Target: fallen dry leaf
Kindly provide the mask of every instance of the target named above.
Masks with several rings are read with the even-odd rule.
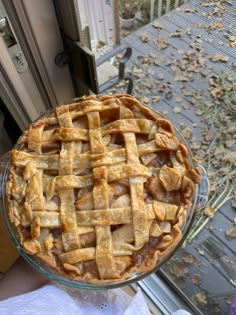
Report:
[[[192,254],[185,252],[184,252],[181,259],[186,263],[191,264],[193,264],[195,259],[195,258]]]
[[[229,61],[229,57],[224,55],[218,54],[214,54],[216,55],[209,56],[209,59],[213,62],[223,62],[225,63]]]
[[[229,241],[230,240],[236,239],[236,226],[234,226],[225,231],[226,237]]]
[[[140,101],[147,104],[148,102],[149,104],[150,99],[146,96],[141,96],[140,99]]]
[[[152,63],[156,66],[161,66],[161,61],[157,60],[156,60]]]
[[[177,96],[175,99],[176,102],[178,103],[182,102],[183,99],[181,98],[183,97]]]
[[[183,107],[184,110],[189,110],[191,108],[189,104],[184,104]]]
[[[156,103],[160,101],[160,96],[153,96],[152,100],[155,104]]]
[[[169,100],[170,99],[174,96],[173,95],[172,91],[167,91],[165,94],[165,98]]]
[[[171,33],[170,32],[169,37],[181,37],[188,33],[190,36],[191,34],[191,33],[190,29],[187,30],[185,29],[180,28],[178,29],[173,33]]]
[[[186,73],[184,73],[180,71],[176,71],[175,74],[175,80],[178,81],[183,82],[187,82],[191,80],[191,75],[190,75]]]
[[[194,303],[195,304],[201,306],[207,305],[208,303],[208,301],[206,295],[202,293],[198,293],[193,296],[191,298]]]
[[[200,274],[193,274],[192,277],[192,283],[195,285],[199,285],[201,283],[202,279]]]
[[[143,42],[148,42],[149,41],[149,37],[147,33],[143,33],[139,35],[139,39]]]
[[[156,39],[152,42],[161,50],[167,48],[169,45],[168,39],[164,38],[159,38],[157,39]]]
[[[199,11],[197,9],[189,8],[182,8],[180,7],[175,10],[181,12],[186,13],[196,13]]]
[[[151,53],[148,55],[152,58],[157,58],[157,54],[153,53]]]
[[[176,107],[173,108],[173,112],[176,114],[180,113],[181,112],[181,108],[176,106]]]
[[[207,128],[204,130],[204,138],[207,142],[211,142],[213,140],[214,136],[213,131],[211,129]]]
[[[223,161],[230,163],[233,163],[231,164],[236,165],[236,150],[235,152],[231,152],[225,155],[223,159]]]
[[[156,22],[155,20],[152,24],[153,27],[159,30],[162,30],[162,27],[160,23],[156,20]]]
[[[204,214],[210,218],[213,218],[215,213],[215,209],[211,207],[206,207],[204,210]]]
[[[178,278],[186,276],[189,272],[189,270],[186,264],[187,263],[181,262],[177,262],[173,264],[170,268],[170,272]]]
[[[236,47],[236,35],[231,35],[229,36],[228,37],[228,38],[230,42],[230,45],[229,43],[230,47]]]
[[[183,127],[182,130],[182,134],[186,140],[190,140],[192,137],[192,131],[193,133],[192,128],[187,127]]]
[[[211,90],[211,94],[214,98],[218,98],[222,96],[223,94],[223,92],[221,88],[217,87],[216,87]]]
[[[218,21],[219,22],[214,22],[210,24],[208,28],[210,29],[208,30],[223,30],[224,28],[224,24],[222,22]]]
[[[164,92],[166,88],[167,87],[163,84],[158,84],[157,86],[157,90],[160,92]]]

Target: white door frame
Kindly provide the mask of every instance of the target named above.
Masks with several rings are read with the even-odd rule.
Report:
[[[48,108],[55,106],[71,98],[75,97],[75,94],[68,66],[66,64],[63,68],[59,68],[54,61],[56,55],[64,50],[57,20],[53,4],[53,0],[14,0],[10,1],[6,0],[2,0],[4,6],[15,33],[29,66],[35,81],[46,106],[44,107]]]
[[[0,52],[1,50],[0,59],[0,95],[6,106],[13,117],[21,129],[24,130],[32,120],[36,119],[37,113],[34,109],[32,102],[22,82],[12,61],[4,42],[3,38],[0,35]]]

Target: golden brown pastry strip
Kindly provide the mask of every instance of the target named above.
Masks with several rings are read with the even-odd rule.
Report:
[[[42,136],[45,124],[45,119],[43,119],[31,124],[27,138],[28,144],[28,149],[33,151],[39,154],[41,154],[41,148]]]
[[[107,151],[104,153],[92,154],[90,153],[78,154],[78,152],[74,152],[74,159],[73,168],[86,168],[97,167],[105,165],[112,165],[120,163],[126,161],[126,156],[125,149],[115,149],[111,151]],[[33,161],[37,164],[38,168],[51,170],[58,169],[59,158],[57,154],[43,155],[35,155],[17,150],[13,150],[12,155],[12,159],[15,165],[21,167],[26,166],[29,162]],[[169,149],[169,150],[173,150],[177,149],[175,140],[171,138],[169,141],[169,148],[161,146],[158,146],[155,140],[152,140],[143,144],[137,145],[139,156],[145,155],[145,154],[158,152]]]
[[[114,225],[119,224],[132,223],[131,207],[126,207],[128,208],[109,209],[93,210],[94,211],[84,210],[77,211],[77,219],[78,225],[102,225],[100,226],[114,224]]]
[[[60,205],[60,215],[62,230],[62,239],[65,252],[70,251],[81,247],[79,237],[77,230],[77,224],[75,210],[76,210],[75,205],[74,193],[73,189],[67,188],[69,189],[61,190],[59,191]],[[74,146],[74,142],[70,142],[68,143],[62,142],[61,149],[59,157],[59,175],[69,175],[73,174],[73,168]],[[73,125],[70,113],[67,106],[61,109],[56,107],[56,112],[59,124],[63,127],[73,127]]]
[[[112,240],[110,226],[104,226],[95,225],[95,229],[97,241],[96,248],[96,262],[100,278],[103,279],[111,278],[116,278],[118,277],[115,266],[113,257]],[[99,168],[94,168],[93,171],[94,181],[93,196],[94,206],[97,211],[104,208],[107,209],[109,208],[108,185],[108,175],[106,167],[101,167]],[[93,153],[101,152],[103,150],[103,146],[99,146],[99,140],[97,145],[95,141],[100,138],[99,135],[101,136],[101,131],[97,127],[97,133],[96,138],[92,140],[91,138],[94,134],[90,135],[90,144],[92,143],[94,144],[90,146]],[[94,117],[94,116],[88,119],[93,119],[94,121],[90,121],[91,124],[95,125],[99,123],[99,117]]]
[[[59,255],[59,257],[63,263],[75,264],[76,263],[84,261],[94,260],[95,256],[96,248],[92,247],[90,248],[84,248],[71,251]]]
[[[87,114],[89,125],[89,137],[91,152],[94,154],[103,153],[104,151],[104,146],[102,138],[101,130],[100,125],[100,117],[98,112],[92,112]]]
[[[104,136],[111,133],[117,133],[132,132],[145,134],[149,134],[150,130],[153,125],[153,121],[145,119],[128,119],[124,120],[117,120],[101,128],[101,135]],[[42,142],[53,141],[64,141],[68,142],[73,141],[89,141],[89,134],[88,130],[84,129],[76,128],[67,128],[58,128],[54,131],[45,131],[42,136]],[[95,114],[93,113],[89,113],[88,117]],[[95,128],[94,127],[89,129],[91,130]]]
[[[148,177],[149,175],[148,170],[144,165],[138,164],[133,164],[131,165],[119,165],[115,167],[111,166],[112,167],[108,167],[108,182],[116,181],[122,179],[128,178],[132,176],[139,176]],[[63,176],[57,176],[56,179],[56,185],[55,189],[58,190],[69,188],[78,188],[87,187],[93,185],[94,181],[92,175],[77,176],[73,175],[67,175]]]
[[[38,170],[38,172],[31,178],[29,180],[27,184],[25,195],[25,201],[29,204],[31,204],[32,209],[40,210],[44,210],[44,200],[45,198],[43,194],[43,172],[42,170]]]
[[[131,207],[124,207],[122,208],[107,209],[93,210],[82,210],[76,211],[77,225],[80,226],[106,225],[113,224],[128,224],[132,223],[132,218]],[[157,219],[160,221],[169,220],[175,220],[177,216],[179,210],[178,206],[162,202],[155,201],[154,203],[145,205],[148,218],[148,220]],[[39,216],[40,218],[42,228],[43,227],[51,227],[49,226],[57,227],[61,226],[61,221],[59,212],[49,211],[34,211],[34,217]],[[28,220],[26,225],[30,224],[29,218]],[[116,230],[114,233],[116,234]]]
[[[131,204],[133,220],[135,245],[136,247],[142,246],[148,241],[149,237],[149,233],[148,220],[146,210],[145,203],[143,199],[143,184],[144,180],[143,176],[145,176],[145,172],[141,172],[140,177],[133,177],[131,173],[129,177],[130,188]],[[132,167],[139,168],[141,164],[139,164],[139,157],[137,148],[136,143],[135,134],[131,133],[125,133],[124,136],[126,152],[127,152],[127,164]]]

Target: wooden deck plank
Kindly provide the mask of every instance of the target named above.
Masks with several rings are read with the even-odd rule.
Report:
[[[174,259],[181,260],[183,253],[185,252],[189,253],[194,256],[196,261],[200,262],[200,266],[198,267],[193,264],[188,265],[189,272],[188,276],[185,277],[185,281],[181,283],[177,278],[176,282],[180,284],[182,290],[189,298],[193,296],[198,293],[202,293],[208,296],[219,294],[224,294],[224,292],[229,292],[233,290],[233,285],[229,282],[229,278],[221,266],[207,253],[203,249],[200,244],[210,236],[213,234],[206,229],[205,228],[204,233],[201,233],[197,240],[193,241],[193,243],[189,244],[183,249],[179,250],[176,254]],[[213,303],[218,304],[222,312],[217,314],[228,314],[229,305],[226,304],[225,301],[226,296],[221,296],[211,299],[210,297],[208,300],[209,304],[209,308],[204,310],[202,314],[212,314],[209,312],[213,307]],[[200,285],[194,285],[192,282],[192,276],[197,274],[200,275],[201,281]],[[162,268],[165,270],[169,270],[168,264]],[[213,220],[218,221],[218,217]],[[220,285],[215,285],[216,281]],[[221,244],[224,246],[224,243]]]
[[[235,69],[231,65],[236,62],[236,49],[232,47],[228,47],[228,41],[224,34],[226,30],[209,32],[204,29],[193,27],[198,23],[208,25],[213,22],[222,20],[218,17],[214,17],[208,20],[207,15],[210,9],[199,5],[202,0],[194,0],[185,3],[182,7],[189,8],[195,8],[199,11],[193,14],[174,11],[165,16],[161,17],[158,21],[163,28],[160,32],[156,30],[151,23],[125,38],[124,42],[133,47],[133,55],[129,63],[129,65],[133,74],[135,67],[141,68],[144,78],[149,78],[153,84],[153,89],[145,89],[145,84],[141,95],[147,95],[150,99],[154,96],[160,94],[161,100],[157,103],[152,105],[156,110],[168,110],[168,116],[175,124],[180,125],[181,121],[189,127],[196,122],[198,126],[194,132],[195,139],[202,139],[202,131],[206,126],[196,114],[190,96],[183,95],[183,92],[186,88],[192,92],[201,92],[203,96],[201,101],[203,102],[209,99],[209,77],[211,73],[219,74],[223,71],[231,72],[235,74]],[[210,235],[217,238],[233,257],[236,253],[236,240],[228,241],[225,236],[225,232],[228,228],[233,226],[233,219],[235,216],[235,210],[228,203],[221,207],[214,217],[195,239],[192,244],[188,244],[186,248],[177,251],[175,258],[181,257],[182,253],[187,250],[202,262],[200,268],[190,267],[189,277],[186,277],[186,287],[181,290],[189,297],[199,292],[213,294],[229,291],[232,287],[223,269],[219,266],[207,255],[202,256],[199,252],[199,245]],[[179,82],[175,81],[174,74],[169,65],[165,64],[164,59],[169,59],[171,63],[182,59],[183,54],[191,49],[190,44],[197,39],[201,39],[204,52],[203,57],[206,63],[204,76],[199,73],[194,74],[192,81],[186,82]],[[170,99],[166,99],[163,93],[156,92],[156,83],[158,80],[164,83],[170,82],[173,86],[173,97]],[[223,24],[229,27],[232,23],[231,31],[235,29],[234,13],[236,17],[236,1],[234,1],[231,12],[226,12],[222,17]],[[210,303],[207,314],[210,314],[210,309],[214,303],[218,303],[223,315],[228,313],[228,306],[224,300],[225,296],[213,299],[209,299]],[[152,60],[149,54],[156,54],[156,59],[162,60],[160,66],[155,66],[151,61],[149,65],[141,65],[140,58],[146,57]],[[159,50],[157,46],[153,43],[154,40],[161,37],[168,38],[169,46],[165,49]],[[220,62],[214,63],[207,56],[218,54],[229,56],[229,61],[225,63]],[[169,35],[180,28],[185,30],[191,28],[191,37],[187,34],[180,37],[169,37]],[[202,277],[202,282],[198,287],[192,284],[191,278],[194,273],[200,273]],[[190,110],[182,110],[179,114],[175,114],[173,110],[176,106],[181,107],[184,103],[189,104]],[[150,37],[147,43],[140,42],[139,35],[145,33]],[[176,96],[182,96],[182,103],[176,103]],[[215,281],[221,285],[214,286]],[[213,230],[208,228],[213,225]],[[162,80],[159,79],[161,74]],[[163,269],[167,268],[167,264]]]
[[[133,50],[138,52],[141,55],[147,56],[150,53],[156,53],[160,59],[164,57],[170,59],[173,63],[173,61],[178,59],[182,59],[182,55],[178,53],[176,48],[170,45],[165,49],[158,51],[156,45],[152,42],[157,38],[152,35],[154,34],[149,33],[150,35],[150,41],[146,43],[142,43],[139,39],[137,34],[132,34],[129,38],[124,41],[131,46]],[[152,71],[152,76],[158,78],[158,71],[159,73],[161,68],[162,74],[164,70],[165,72],[166,80],[170,80],[176,83],[177,88],[182,82],[176,82],[174,79],[173,73],[170,69],[170,67],[165,65],[161,65],[160,67],[153,66]],[[198,87],[198,91],[201,87],[204,91],[206,86],[203,81],[207,82],[207,78],[203,78],[201,74],[196,73],[192,81],[189,82],[189,86],[193,88]],[[182,42],[180,48],[186,52],[191,50],[188,44]],[[172,41],[178,41],[176,39]],[[130,60],[134,60],[133,58]]]
[[[172,15],[173,13],[163,17],[163,19],[166,19],[170,24],[170,22],[175,24],[182,28],[182,29],[186,29],[191,28],[191,31],[194,36],[200,35],[203,40],[207,43],[210,37],[212,41],[211,43],[213,47],[217,48],[228,55],[235,57],[235,48],[229,46],[229,42],[228,41],[224,35],[225,34],[227,33],[227,25],[223,30],[219,31],[212,31],[210,32],[202,28],[196,26],[200,22],[198,18],[196,18],[192,13],[193,17],[191,17],[180,12],[176,12],[176,17],[172,20]],[[211,23],[209,20],[207,26]],[[235,21],[231,21],[234,22],[234,26],[235,25]]]
[[[190,100],[187,97],[183,96],[182,91],[180,87],[181,83],[177,85],[172,76],[163,68],[158,67],[158,69],[154,73],[150,74],[147,70],[143,70],[147,75],[153,84],[153,88],[146,91],[144,89],[143,94],[148,96],[153,95],[158,95],[162,98],[157,104],[153,104],[153,108],[162,112],[166,111],[168,112],[167,116],[179,127],[181,123],[185,124],[187,126],[192,127],[192,124],[196,123],[197,127],[193,131],[193,135],[197,138],[201,138],[201,133],[200,131],[204,126],[199,117],[195,115],[195,111]],[[156,90],[156,83],[155,83],[158,78],[160,74],[164,76],[164,80],[159,81],[163,83],[171,82],[174,87],[172,90],[173,95],[172,98],[167,100],[164,95]],[[189,105],[189,110],[182,110],[178,115],[173,112],[174,107],[178,105],[180,108],[185,104]],[[183,97],[181,103],[177,104],[175,100],[179,96]],[[132,69],[134,62],[130,62],[128,66]],[[192,89],[194,94],[197,90]]]
[[[167,37],[171,34],[174,33],[177,29],[182,28],[180,29],[186,30],[186,22],[184,19],[175,21],[177,20],[170,18],[164,17],[158,21],[162,25],[164,30],[157,34],[156,30],[149,24],[146,28],[145,31],[157,38],[158,34],[161,37],[168,38],[171,46],[177,49],[192,49],[188,46],[196,39],[202,39],[202,45],[206,54],[208,55],[219,54],[223,54],[228,56],[231,60],[228,61],[226,65],[228,67],[231,69],[231,63],[236,61],[235,48],[227,47],[218,44],[213,41],[212,43],[207,42],[208,39],[213,38],[209,34],[207,38],[202,37],[203,31],[199,31],[196,29],[191,28],[191,36],[185,35],[181,36],[181,42],[179,38],[175,37]],[[215,67],[216,63],[211,62],[210,60],[206,60],[210,66]],[[182,44],[180,48],[180,43]]]
[[[182,4],[180,8],[185,8],[196,9],[196,14],[199,15],[203,16],[204,18],[209,19],[208,14],[209,13],[216,7],[212,5],[206,6],[207,2],[209,4],[210,1],[190,0],[191,1],[187,1],[183,4]],[[226,12],[224,12],[224,17],[226,17],[226,19],[234,17],[236,10],[236,2],[233,0],[231,2],[231,4],[222,4],[225,6],[226,10]],[[216,19],[219,18],[219,17],[216,13],[212,15],[211,19],[216,18]],[[207,14],[208,15],[202,15],[203,12]],[[178,8],[177,11],[178,13]]]

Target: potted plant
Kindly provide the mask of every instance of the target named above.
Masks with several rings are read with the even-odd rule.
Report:
[[[120,0],[120,19],[122,28],[129,29],[133,27],[134,22],[135,18],[135,14],[139,11],[142,0]]]

